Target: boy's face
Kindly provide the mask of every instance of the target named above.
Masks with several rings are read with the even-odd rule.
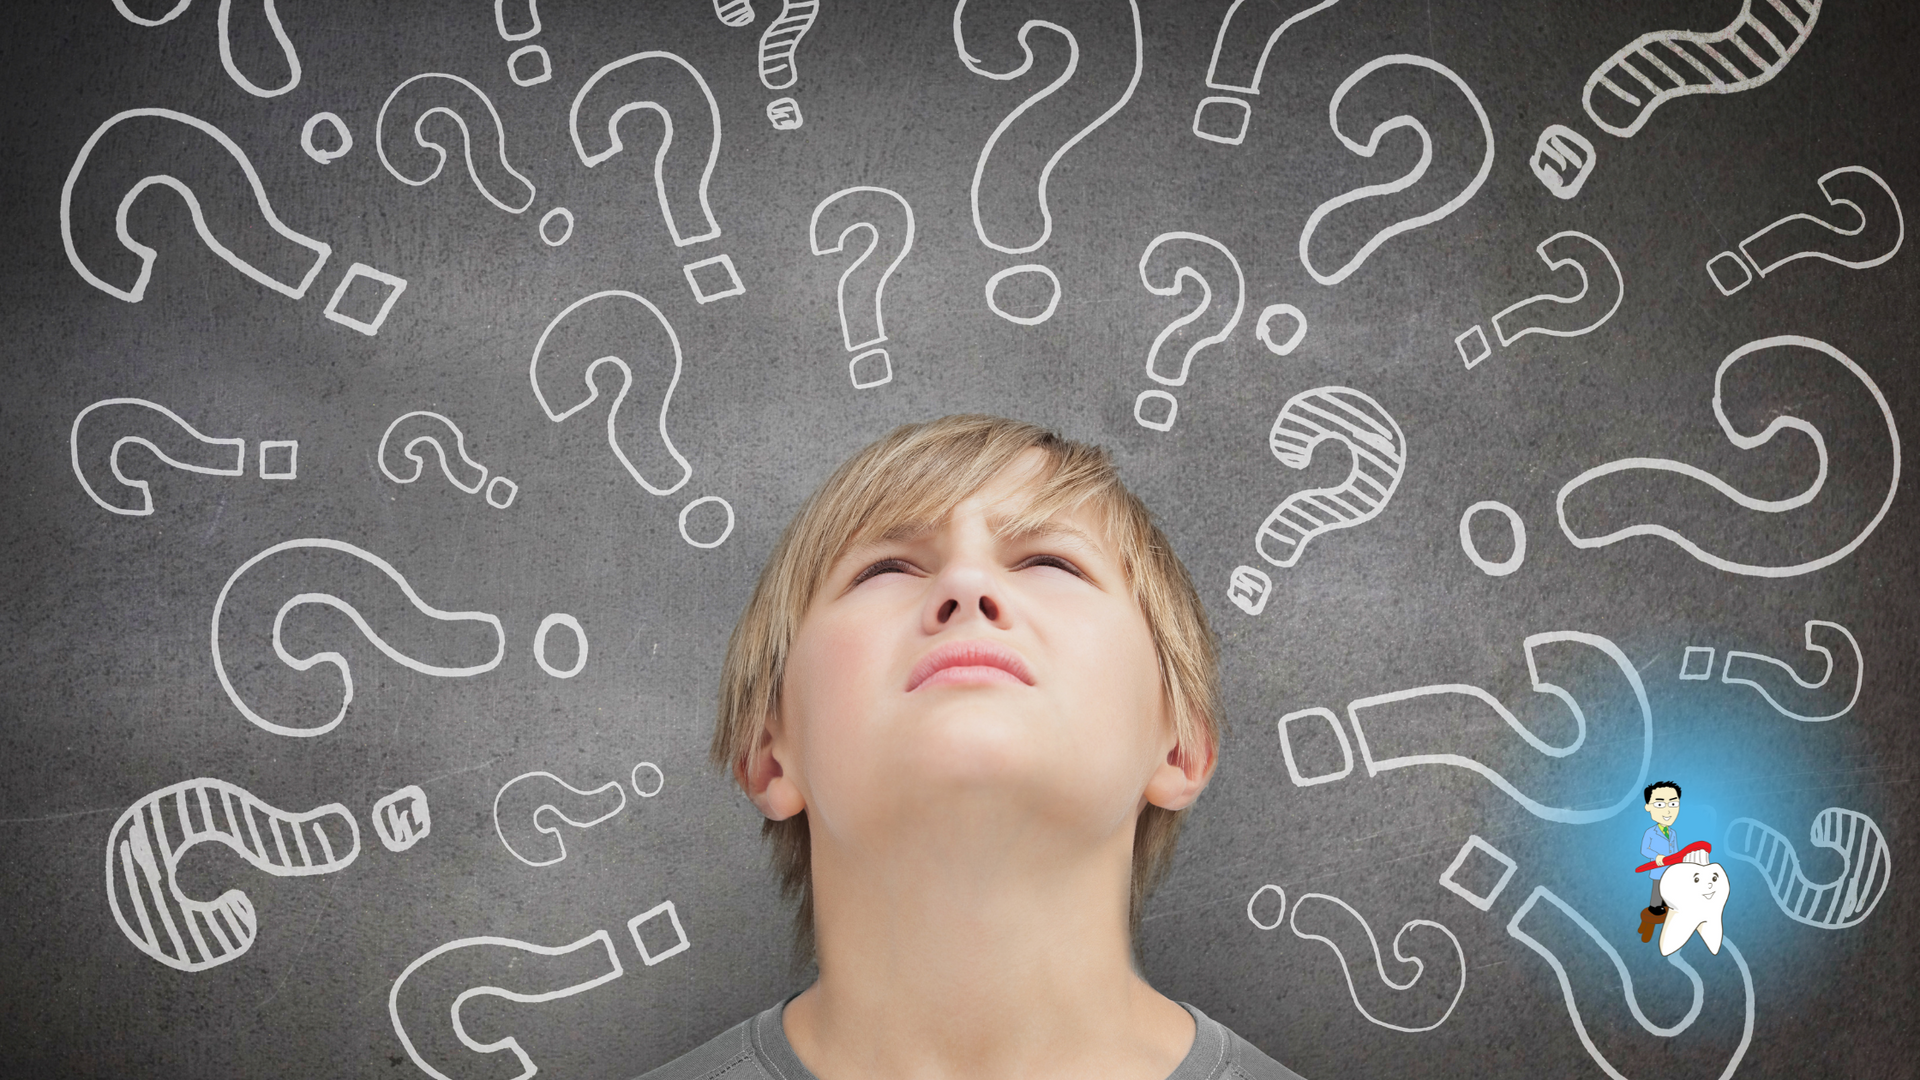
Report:
[[[1680,798],[1679,794],[1672,788],[1661,787],[1654,789],[1650,800],[1646,804],[1646,808],[1654,821],[1663,826],[1671,826],[1677,818]]]
[[[1011,535],[1004,526],[1024,506],[1039,453],[1032,451],[957,507],[947,520],[859,541],[834,565],[797,631],[784,673],[779,711],[769,724],[771,751],[789,804],[756,789],[755,799],[770,816],[786,817],[796,796],[809,814],[809,828],[861,847],[970,822],[995,819],[1085,840],[1116,835],[1147,801],[1185,806],[1206,782],[1204,766],[1190,774],[1168,760],[1175,743],[1150,629],[1094,512],[1058,514],[1038,533]]]

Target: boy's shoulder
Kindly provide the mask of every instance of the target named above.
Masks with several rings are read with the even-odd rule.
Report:
[[[686,1054],[641,1076],[637,1080],[815,1080],[786,1041],[782,1020],[784,1001],[730,1028]],[[1167,1080],[1302,1080],[1297,1074],[1278,1063],[1231,1030],[1187,1004],[1196,1024],[1195,1042],[1188,1056]]]

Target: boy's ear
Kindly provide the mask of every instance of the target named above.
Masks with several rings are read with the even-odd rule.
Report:
[[[1209,745],[1203,744],[1190,753],[1183,753],[1183,748],[1176,744],[1168,753],[1166,761],[1157,766],[1150,778],[1144,795],[1148,803],[1172,811],[1184,810],[1195,801],[1207,785],[1217,764],[1217,752]]]
[[[769,714],[746,753],[735,765],[735,778],[750,799],[768,820],[785,820],[805,810],[805,798],[781,759],[785,750],[778,737],[782,730],[777,712]]]

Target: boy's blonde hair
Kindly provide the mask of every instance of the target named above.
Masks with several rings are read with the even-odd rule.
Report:
[[[1220,746],[1215,647],[1203,608],[1187,574],[1142,502],[1122,485],[1108,452],[1023,422],[981,415],[958,415],[898,428],[843,463],[799,510],[775,547],[731,636],[723,668],[711,759],[746,787],[745,761],[779,703],[786,661],[797,630],[833,564],[856,540],[906,524],[936,523],[1032,448],[1045,457],[1015,527],[1036,523],[1091,502],[1152,632],[1168,709],[1183,760],[1211,761]],[[799,899],[795,939],[801,961],[813,952],[813,902],[808,824],[804,811],[787,820],[762,823],[785,897]],[[1136,933],[1145,900],[1169,868],[1184,812],[1147,805],[1136,822],[1129,911]]]

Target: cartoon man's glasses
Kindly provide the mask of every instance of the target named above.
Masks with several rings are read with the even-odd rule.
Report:
[[[1650,805],[1655,808],[1676,808],[1680,805],[1678,800],[1662,800],[1653,800]]]

